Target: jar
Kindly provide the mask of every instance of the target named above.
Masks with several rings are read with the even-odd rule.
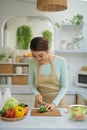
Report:
[[[16,69],[16,73],[18,74],[22,74],[22,67],[21,66],[17,66]]]
[[[65,50],[66,48],[66,42],[67,41],[63,40],[61,42],[60,48],[61,50]]]
[[[7,84],[11,85],[12,83],[12,77],[10,76],[8,77],[7,78]]]
[[[6,84],[6,77],[1,77],[0,80],[0,84]]]
[[[29,67],[25,66],[23,68],[23,74],[27,74],[28,72],[28,68]]]

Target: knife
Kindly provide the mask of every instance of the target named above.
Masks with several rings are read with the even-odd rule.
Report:
[[[41,107],[43,105],[48,105],[48,103],[44,101],[40,102]]]

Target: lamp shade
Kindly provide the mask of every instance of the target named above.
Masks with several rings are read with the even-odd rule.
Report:
[[[67,0],[37,0],[37,9],[41,11],[51,12],[62,11],[66,9],[67,9]]]

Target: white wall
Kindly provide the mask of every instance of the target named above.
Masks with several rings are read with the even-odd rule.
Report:
[[[87,14],[86,16],[87,8],[87,1],[82,2],[81,0],[68,0],[68,9],[66,11],[56,12],[46,12],[38,11],[36,8],[36,0],[31,0],[33,1],[27,0],[25,0],[25,2],[22,0],[0,0],[0,44],[2,43],[1,32],[3,24],[5,21],[6,20],[10,17],[15,16],[34,16],[38,15],[45,16],[49,17],[53,23],[54,24],[57,22],[61,22],[59,21],[63,20],[67,18],[69,19],[71,18],[75,15],[79,13],[84,15],[84,21],[87,25]],[[55,42],[58,42],[57,30],[54,25],[55,30]],[[85,35],[87,35],[87,27],[86,25],[84,32],[85,30]]]
[[[33,0],[29,2],[29,0],[25,1],[25,2],[21,0],[0,0],[0,46],[2,43],[2,27],[4,23],[9,17],[14,16],[35,16],[37,15],[46,16],[51,19],[52,22],[54,26],[55,32],[55,46],[57,47],[59,40],[58,30],[55,26],[54,24],[57,22],[61,22],[61,20],[63,20],[67,18],[70,19],[75,15],[79,13],[80,14],[84,15],[84,19],[85,27],[83,28],[85,37],[86,39],[86,43],[87,43],[87,39],[86,37],[87,35],[87,13],[86,15],[87,9],[87,1],[81,2],[83,1],[77,0],[68,0],[68,9],[66,11],[56,12],[42,12],[37,10],[36,7],[36,2],[33,1],[35,0]],[[77,71],[82,65],[84,65],[82,66],[87,65],[87,54],[68,54],[70,55],[66,54],[61,54],[67,59],[69,66],[70,81],[70,85],[71,84],[75,82],[75,71]]]

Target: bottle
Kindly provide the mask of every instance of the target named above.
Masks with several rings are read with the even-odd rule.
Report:
[[[3,107],[5,103],[9,98],[13,97],[12,96],[11,93],[10,88],[6,88],[3,96]]]
[[[0,112],[2,109],[2,94],[0,89]]]

